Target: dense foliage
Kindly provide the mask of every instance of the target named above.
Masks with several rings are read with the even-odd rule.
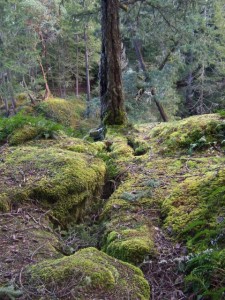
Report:
[[[225,72],[224,27],[225,8],[222,0],[197,1],[121,1],[121,6],[126,9],[121,11],[121,25],[123,45],[122,62],[127,111],[130,116],[131,120],[141,121],[161,119],[153,99],[160,101],[169,117],[208,113],[223,108],[225,86],[224,81]],[[86,91],[87,81],[91,81],[91,95],[98,96],[98,68],[100,57],[100,1],[95,0],[73,1],[41,0],[7,1],[0,0],[0,31],[0,96],[8,115],[15,109],[18,93],[25,92],[32,102],[38,99],[48,98],[52,92],[63,97],[74,92],[78,95]]]

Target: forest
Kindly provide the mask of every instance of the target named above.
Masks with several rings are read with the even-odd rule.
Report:
[[[225,0],[0,0],[0,246],[0,300],[12,299],[141,300],[225,300],[225,7]]]

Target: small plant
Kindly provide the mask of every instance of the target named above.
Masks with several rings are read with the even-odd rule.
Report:
[[[0,119],[0,143],[3,143],[7,141],[14,145],[19,144],[32,139],[39,138],[53,138],[57,132],[62,131],[69,135],[71,135],[73,131],[70,129],[63,126],[52,121],[48,120],[41,116],[36,117],[23,114],[23,110],[13,117]]]
[[[187,290],[193,294],[194,299],[209,299],[218,300],[222,299],[225,295],[225,250],[220,251],[216,250],[209,249],[189,259],[186,265],[186,271],[185,269],[187,275],[185,281]]]
[[[225,110],[218,110],[217,112],[223,120],[224,118],[225,120]]]

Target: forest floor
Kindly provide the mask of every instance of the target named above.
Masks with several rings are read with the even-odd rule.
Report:
[[[223,247],[224,221],[223,187],[225,182],[224,170],[225,160],[221,144],[213,142],[206,143],[208,129],[211,135],[211,122],[220,122],[215,129],[224,124],[216,115],[207,117],[199,117],[173,125],[145,124],[126,129],[110,128],[104,141],[93,144],[79,139],[64,137],[58,140],[28,142],[27,146],[10,147],[6,144],[0,148],[2,171],[0,204],[5,205],[14,190],[10,190],[16,183],[20,197],[25,190],[30,192],[28,200],[11,202],[8,210],[1,213],[0,224],[0,244],[2,248],[0,263],[0,298],[6,300],[20,297],[23,291],[22,299],[41,299],[127,300],[148,299],[149,295],[143,284],[135,284],[136,291],[132,294],[131,289],[133,266],[123,265],[124,261],[141,268],[150,286],[151,300],[168,300],[223,299],[224,275],[223,260],[219,262],[215,272],[211,271],[212,288],[208,285],[212,290],[218,287],[219,291],[213,299],[202,294],[210,291],[200,288],[196,291],[185,280],[184,266],[192,253],[203,253],[215,245],[215,253]],[[44,289],[36,290],[27,283],[27,267],[37,265],[43,261],[53,260],[53,274],[50,267],[46,269],[54,278],[54,263],[60,264],[61,260],[78,255],[81,248],[94,249],[89,247],[94,247],[100,250],[98,255],[108,255],[104,264],[101,259],[98,265],[93,267],[87,275],[78,262],[74,261],[80,280],[67,283],[62,274],[59,281],[66,282],[63,288],[63,297],[57,289],[57,277],[52,290],[43,280]],[[77,189],[72,199],[73,186],[68,178],[74,180],[77,174],[74,170],[78,158],[82,166],[78,184],[79,194],[84,186],[85,199],[90,196],[85,193],[92,191],[91,200],[97,199],[97,209],[82,212],[82,216],[72,231],[62,225],[60,220],[54,217],[51,207],[58,209],[61,200],[77,199]],[[96,267],[99,273],[101,267],[111,261],[109,269],[118,268],[122,274],[115,272],[115,289],[111,292],[98,282],[96,290],[90,284],[91,277]],[[199,124],[204,127],[197,138],[196,143],[191,142],[185,149],[179,146],[179,142],[190,140],[190,135]],[[96,190],[103,185],[105,167],[114,172],[116,167],[116,175],[107,182],[101,199]],[[83,290],[83,282],[76,293],[83,294],[83,299],[71,294],[71,285],[79,284],[83,277],[88,287]],[[127,286],[119,285],[118,275],[127,280]],[[193,145],[201,146],[200,151],[193,151]],[[15,158],[16,153],[22,153],[25,158]],[[40,186],[44,191],[33,194]],[[32,160],[32,171],[26,159]],[[1,286],[9,286],[6,294]],[[86,167],[93,176],[87,173],[82,173]],[[76,231],[79,226],[83,230],[81,234]],[[75,163],[72,169],[67,168],[71,163]],[[88,253],[82,261],[86,264]],[[10,293],[10,286],[17,287],[15,292],[13,288]],[[64,176],[56,180],[58,173]],[[42,201],[49,198],[50,204]],[[101,175],[102,184],[98,185]],[[57,189],[62,184],[63,190]],[[218,257],[222,257],[223,249]],[[74,265],[69,261],[69,267]],[[89,226],[90,232],[85,231]],[[217,264],[216,257],[213,262]]]
[[[167,231],[162,227],[160,203],[154,203],[152,207],[143,208],[136,213],[140,216],[141,215],[151,221],[151,228],[154,232],[153,237],[155,248],[157,255],[149,259],[144,260],[139,266],[142,270],[151,287],[151,300],[177,300],[192,299],[183,291],[185,290],[184,279],[184,274],[179,271],[179,264],[185,262],[187,254],[187,249],[185,245],[174,240],[169,236]],[[125,160],[122,164],[124,169],[131,174],[140,179],[141,184],[150,180],[156,181],[163,193],[160,192],[160,197],[166,197],[171,181],[178,183],[184,181],[184,175],[187,171],[185,165],[183,171],[177,170],[177,173],[173,175],[168,175],[169,173],[167,168],[173,161],[177,162],[177,158],[171,158],[168,166],[168,159],[164,161],[160,154],[154,154],[154,150],[150,148],[145,156],[136,156],[137,159]],[[149,131],[154,128],[157,124],[143,125],[135,134],[136,137],[139,142],[144,141],[151,145],[151,140],[149,137]],[[148,162],[154,162],[151,170],[148,166]],[[138,183],[133,186],[133,193],[135,194]],[[157,160],[159,160],[159,164],[157,164]]]

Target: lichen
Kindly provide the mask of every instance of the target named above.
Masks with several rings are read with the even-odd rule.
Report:
[[[115,299],[122,299],[129,294],[129,299],[149,299],[150,297],[148,284],[144,278],[141,270],[126,263],[117,260],[94,248],[87,248],[77,252],[73,255],[54,260],[47,260],[30,267],[26,271],[28,283],[36,287],[36,292],[39,297],[43,291],[43,285],[50,292],[54,290],[54,295],[60,296],[60,290],[64,287],[68,294],[68,297],[75,295],[77,300],[80,296],[88,295],[88,298],[96,298],[107,297]]]

